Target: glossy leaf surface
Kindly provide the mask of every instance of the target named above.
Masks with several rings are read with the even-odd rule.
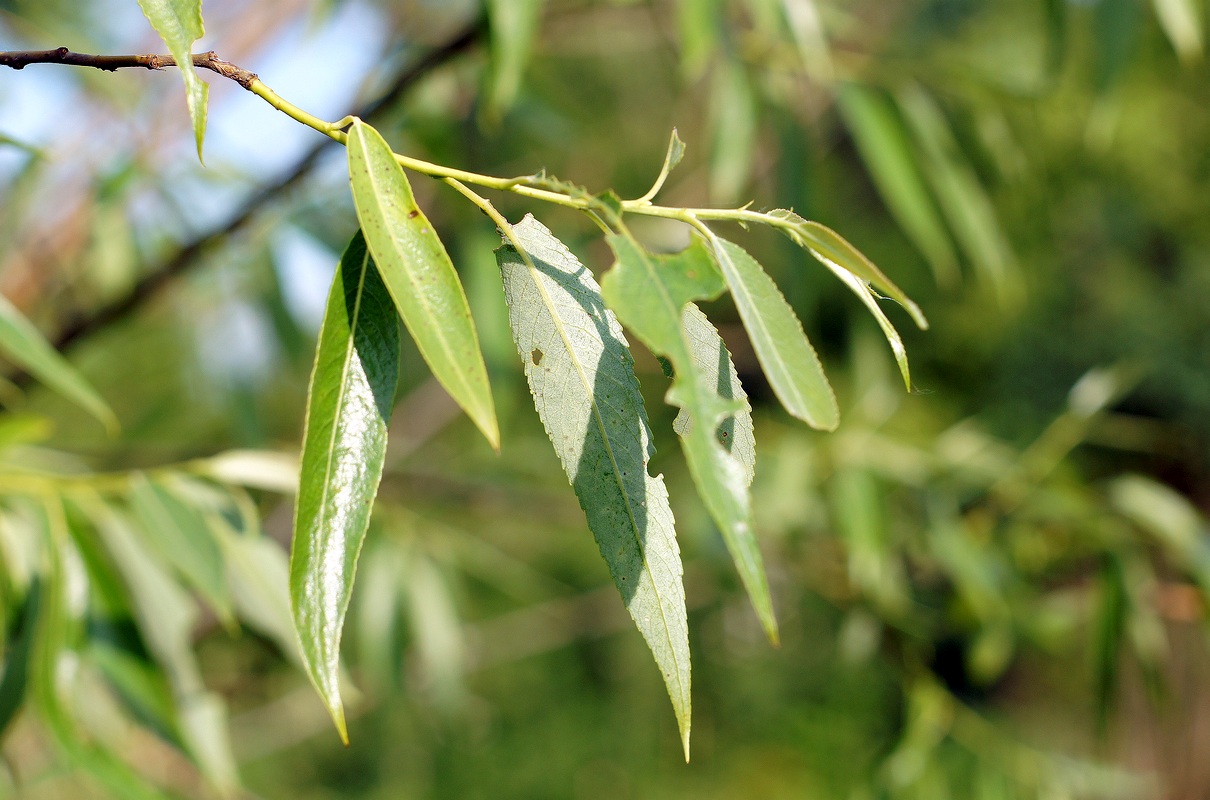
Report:
[[[293,614],[306,668],[333,718],[342,739],[348,741],[338,683],[340,639],[358,560],[383,467],[388,421],[398,378],[399,340],[398,317],[359,232],[346,249],[331,288],[320,333],[310,387],[303,442],[302,463],[290,564],[290,591]]]

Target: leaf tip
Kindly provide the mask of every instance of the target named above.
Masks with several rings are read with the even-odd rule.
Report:
[[[688,725],[686,725],[682,732],[682,742],[686,765],[690,762],[690,731]]]

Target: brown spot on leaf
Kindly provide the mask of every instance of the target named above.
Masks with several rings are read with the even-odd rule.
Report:
[[[419,215],[419,211],[414,209],[407,214],[408,218],[411,219],[415,218]]]
[[[531,358],[532,362],[535,366],[540,365],[543,358],[544,354],[540,349],[534,349],[531,353]]]

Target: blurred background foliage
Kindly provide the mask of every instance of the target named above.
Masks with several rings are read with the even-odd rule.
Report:
[[[117,438],[10,368],[0,387],[0,796],[532,797],[1189,798],[1210,794],[1210,701],[1205,614],[1210,581],[1210,222],[1210,107],[1201,0],[691,0],[497,1],[205,0],[206,48],[253,71],[286,98],[329,120],[388,95],[372,118],[398,151],[489,174],[549,173],[632,197],[648,188],[674,125],[690,148],[663,202],[786,206],[839,230],[916,298],[934,324],[921,334],[895,309],[913,365],[914,390],[906,395],[873,321],[840,285],[775,233],[740,238],[782,284],[836,383],[843,411],[838,433],[816,434],[781,415],[726,300],[707,310],[726,336],[756,408],[758,460],[754,507],[784,641],[770,650],[677,455],[656,361],[636,353],[685,556],[695,677],[694,761],[685,767],[659,674],[629,623],[530,403],[507,328],[490,223],[434,181],[415,190],[462,272],[492,372],[504,443],[497,458],[407,351],[385,475],[346,632],[352,747],[343,749],[297,663],[285,600],[285,555],[307,374],[326,285],[354,222],[341,153],[233,85],[214,83],[205,169],[197,164],[176,76],[38,66],[0,76],[0,289],[70,355],[119,414]],[[133,1],[0,1],[2,48],[118,53],[160,49]],[[505,196],[496,203],[511,220],[533,210],[599,274],[610,260],[584,219]],[[638,232],[656,249],[683,246],[685,232],[652,222]]]

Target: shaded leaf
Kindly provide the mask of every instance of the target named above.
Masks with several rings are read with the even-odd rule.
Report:
[[[0,295],[0,353],[27,371],[50,388],[88,412],[99,421],[112,433],[118,429],[116,416],[96,391],[70,363],[50,345],[37,329],[4,297]]]
[[[512,331],[539,415],[586,515],[590,527],[628,610],[661,668],[688,754],[690,727],[690,657],[681,560],[663,476],[651,477],[647,469],[654,447],[628,344],[614,314],[605,307],[595,278],[556,237],[530,215],[505,234],[506,245],[496,252],[504,282]]]
[[[203,516],[194,506],[177,497],[164,485],[150,482],[143,474],[136,474],[132,479],[129,501],[141,524],[140,531],[149,548],[174,567],[179,574],[200,593],[230,627],[233,621],[230,597],[226,584],[222,553]]]
[[[712,235],[710,239],[715,260],[726,281],[760,364],[778,399],[790,414],[817,429],[834,430],[839,422],[839,412],[834,394],[816,354],[805,335],[800,322],[776,285],[756,260],[739,246]]]
[[[689,340],[693,359],[698,369],[709,384],[716,386],[719,396],[728,400],[738,400],[741,404],[739,410],[724,419],[716,430],[716,437],[722,446],[735,456],[744,467],[746,484],[750,486],[754,478],[756,461],[754,429],[750,405],[738,377],[732,358],[716,328],[694,303],[688,303],[682,315],[682,325]],[[673,423],[674,431],[681,436],[687,435],[692,424],[689,412],[682,407]]]
[[[25,699],[36,628],[39,618],[43,592],[41,583],[36,577],[29,586],[26,592],[18,626],[0,651],[3,655],[3,675],[0,679],[0,741],[2,741],[10,724],[23,705]]]
[[[520,86],[524,70],[530,56],[534,35],[538,27],[545,0],[487,0],[486,7],[490,36],[489,48],[490,56],[490,69],[488,73],[488,113],[491,118],[497,118],[513,104]]]
[[[424,359],[441,384],[481,430],[493,448],[499,450],[499,434],[490,387],[466,296],[453,265],[432,226],[416,205],[407,179],[378,131],[356,120],[348,136],[349,171],[354,201],[367,244],[381,278]]]
[[[44,573],[30,681],[31,701],[55,744],[64,754],[74,768],[92,777],[114,796],[136,800],[161,800],[164,796],[112,752],[87,740],[73,716],[66,698],[71,696],[73,679],[79,671],[69,667],[79,658],[74,648],[82,632],[82,608],[72,602],[69,588],[72,580],[81,577],[72,574],[70,555],[74,552],[64,519],[62,504],[54,500],[36,513],[42,532],[46,569]]]
[[[741,408],[739,400],[723,398],[698,368],[693,356],[693,346],[681,322],[686,303],[718,296],[724,289],[723,279],[703,243],[697,239],[685,250],[672,256],[657,257],[647,252],[630,235],[613,235],[607,238],[616,258],[614,266],[604,277],[602,288],[605,299],[618,316],[655,354],[667,357],[676,373],[665,400],[671,405],[687,410],[694,423],[680,440],[698,493],[722,534],[757,613],[770,639],[777,642],[777,627],[762,561],[751,526],[751,513],[744,464],[719,444],[715,434],[720,423]]]
[[[972,166],[963,154],[942,112],[928,93],[919,86],[911,85],[903,89],[898,95],[899,104],[914,134],[923,158],[923,170],[958,242],[978,270],[1006,300],[1011,288],[1009,272],[1013,258],[991,202]]]
[[[186,91],[186,97],[195,137],[197,152],[201,160],[206,123],[208,86],[199,76],[192,62],[192,44],[205,33],[201,11],[201,0],[139,0],[139,4],[152,26],[163,40],[176,61],[184,80]]]
[[[340,638],[359,556],[384,463],[387,427],[398,377],[399,341],[397,315],[360,232],[347,247],[334,278],[320,331],[309,391],[302,454],[302,463],[290,563],[290,593],[294,618],[307,671],[330,712],[343,741],[348,741],[338,683]]]
[[[759,104],[744,65],[736,60],[729,60],[718,65],[713,71],[710,114],[711,146],[709,177],[709,194],[713,203],[729,204],[737,201],[751,178],[757,143],[759,115]]]
[[[938,283],[943,286],[954,285],[958,276],[956,258],[947,232],[938,214],[912,149],[909,135],[891,104],[874,90],[854,84],[847,84],[837,93],[837,104],[864,162],[889,210],[903,230],[929,262]]]

